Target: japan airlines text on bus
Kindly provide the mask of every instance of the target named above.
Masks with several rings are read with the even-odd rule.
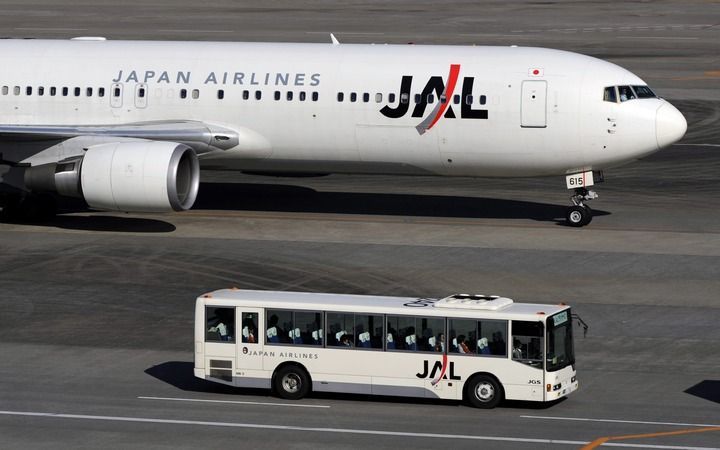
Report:
[[[503,400],[550,401],[566,396],[577,389],[571,313],[569,306],[517,303],[504,297],[460,294],[441,299],[346,295],[229,289],[205,294],[197,299],[195,314],[195,377],[240,387],[271,388],[283,399],[300,399],[312,390],[321,391],[466,400],[476,407],[491,408]]]

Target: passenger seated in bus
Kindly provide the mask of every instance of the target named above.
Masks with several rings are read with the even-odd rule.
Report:
[[[387,336],[387,349],[390,350],[396,349],[396,348],[393,335],[392,333],[388,333]]]
[[[313,345],[322,345],[322,335],[323,331],[324,330],[321,329],[313,331],[312,332]]]
[[[352,343],[349,336],[350,335],[344,334],[340,337],[340,345],[344,347],[352,347]]]
[[[507,350],[507,346],[500,331],[495,331],[492,336],[492,342],[489,344],[492,355],[506,355]]]
[[[416,336],[415,334],[411,334],[405,337],[406,346],[406,349],[412,351],[416,351],[417,347],[416,342]]]
[[[479,339],[477,344],[478,346],[478,353],[481,354],[491,354],[487,338],[483,337],[484,338]]]
[[[434,351],[439,352],[445,352],[445,338],[444,333],[439,333],[435,341],[434,347]]]
[[[360,333],[358,336],[358,346],[361,347],[365,348],[369,348],[371,347],[370,334],[369,332],[363,332],[365,333]]]
[[[522,345],[520,340],[516,339],[513,341],[513,345],[512,358],[515,359],[523,359],[522,349]]]
[[[459,335],[457,339],[458,348],[460,353],[465,354],[471,353],[470,352],[469,347],[468,347],[466,339],[464,335]]]
[[[347,335],[347,331],[346,330],[342,330],[335,333],[335,345],[340,346],[342,346],[343,345],[341,340],[342,336]]]
[[[256,343],[255,333],[255,329],[253,325],[252,324],[248,324],[243,328],[242,333],[242,342],[245,343]]]

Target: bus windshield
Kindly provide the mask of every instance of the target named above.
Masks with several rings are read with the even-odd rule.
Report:
[[[569,309],[549,317],[547,321],[547,353],[546,358],[547,362],[546,369],[549,372],[556,371],[575,363],[571,314]]]

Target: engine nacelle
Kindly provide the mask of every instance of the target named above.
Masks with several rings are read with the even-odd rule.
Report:
[[[62,195],[82,197],[91,208],[107,210],[141,212],[159,212],[188,210],[196,200],[199,183],[199,165],[197,156],[191,148],[183,144],[161,141],[138,141],[102,144],[90,147],[84,156],[52,164],[31,167],[25,173],[25,184],[31,190],[56,192]]]

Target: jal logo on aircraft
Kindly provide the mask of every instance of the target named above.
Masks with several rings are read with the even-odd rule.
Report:
[[[443,117],[448,119],[457,117],[456,113],[451,104],[455,93],[460,71],[460,64],[451,64],[446,84],[441,76],[432,76],[425,85],[420,95],[419,102],[415,103],[411,117],[424,118],[416,127],[419,134],[423,134],[428,131]],[[380,111],[386,118],[400,118],[406,115],[410,108],[410,94],[414,77],[410,75],[404,75],[401,80],[400,95],[400,100],[394,108],[389,105],[384,106]],[[460,119],[488,119],[488,111],[484,109],[473,109],[471,102],[466,101],[472,94],[474,77],[464,77],[462,81],[460,102]],[[426,117],[425,113],[428,105],[429,95],[435,95],[439,100],[431,112]]]

